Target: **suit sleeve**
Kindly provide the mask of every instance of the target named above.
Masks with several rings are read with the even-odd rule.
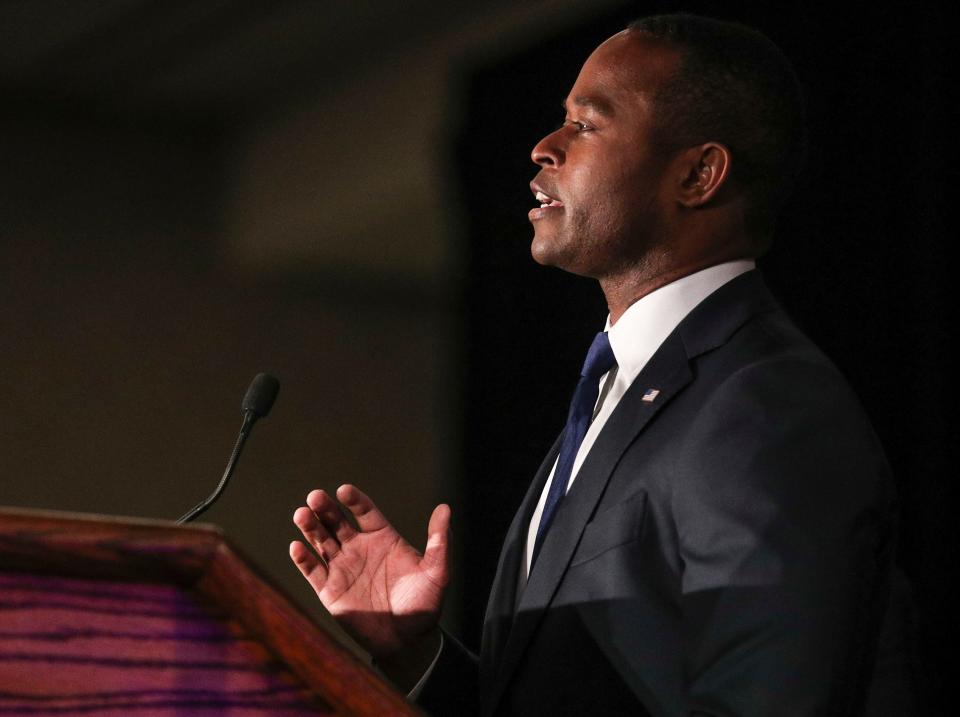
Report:
[[[860,405],[838,372],[826,362],[781,359],[752,365],[735,372],[714,391],[686,431],[673,482],[671,500],[683,570],[681,599],[686,685],[691,715],[852,715],[862,701],[875,649],[873,642],[885,605],[885,587],[891,558],[892,503],[885,459]]]
[[[478,685],[479,677],[478,658],[451,635],[444,631],[441,651],[431,669],[430,673],[416,698],[416,704],[435,717],[443,717],[447,715],[458,717],[466,717],[477,714],[479,702]]]

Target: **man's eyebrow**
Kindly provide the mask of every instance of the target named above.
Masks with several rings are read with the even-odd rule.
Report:
[[[608,117],[613,115],[613,108],[611,104],[603,99],[587,96],[577,96],[572,99],[573,104],[579,107],[594,110],[599,114]],[[567,112],[567,99],[561,100],[561,107]]]

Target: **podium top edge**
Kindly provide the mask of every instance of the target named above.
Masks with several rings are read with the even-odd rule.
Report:
[[[0,506],[0,522],[5,519],[24,520],[39,519],[52,521],[106,524],[133,528],[162,529],[173,529],[211,535],[223,540],[226,533],[218,526],[211,523],[192,523],[188,525],[181,525],[172,520],[153,518],[55,510],[17,507],[13,506]]]

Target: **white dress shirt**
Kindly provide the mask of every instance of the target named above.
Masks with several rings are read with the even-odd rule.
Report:
[[[634,380],[670,333],[706,297],[735,277],[756,267],[754,260],[737,260],[713,266],[683,277],[644,296],[629,307],[612,327],[608,316],[605,329],[618,365],[612,383],[604,396],[603,387],[609,373],[600,378],[599,410],[589,427],[576,455],[566,490],[570,489],[583,462],[609,417]],[[525,554],[526,575],[529,574],[537,531],[556,468],[555,462],[528,527]]]

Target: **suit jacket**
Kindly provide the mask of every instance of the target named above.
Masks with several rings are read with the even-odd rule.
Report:
[[[894,528],[893,495],[885,456],[855,396],[833,364],[797,329],[769,293],[757,271],[746,272],[702,301],[673,331],[632,384],[605,425],[560,507],[526,583],[520,580],[525,531],[559,448],[559,438],[545,459],[507,533],[487,607],[479,662],[450,637],[419,700],[436,715],[479,711],[484,714],[843,715],[860,713],[875,658],[876,641],[888,597]],[[649,388],[660,390],[653,402],[642,398]]]

